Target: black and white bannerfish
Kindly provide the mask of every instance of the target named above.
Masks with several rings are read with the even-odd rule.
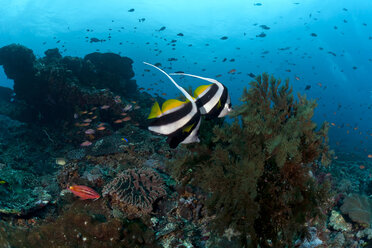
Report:
[[[215,79],[207,78],[195,75],[182,73],[172,73],[169,75],[180,75],[193,77],[201,79],[209,82],[213,84],[207,85],[202,85],[197,88],[194,92],[194,96],[196,100],[197,105],[200,110],[201,114],[206,116],[206,119],[212,119],[217,117],[220,118],[226,116],[231,110],[232,112],[231,105],[231,101],[228,92],[227,88],[221,83]]]
[[[201,119],[200,111],[195,102],[195,99],[191,96],[181,87],[164,71],[154,65],[144,62],[144,63],[153,67],[164,73],[183,94],[188,99],[184,102],[174,99],[170,99],[164,102],[161,109],[157,101],[152,108],[148,119],[154,119],[148,127],[149,130],[155,133],[167,136],[167,142],[171,148],[176,148],[180,143],[185,144],[199,142],[198,133],[200,125]]]

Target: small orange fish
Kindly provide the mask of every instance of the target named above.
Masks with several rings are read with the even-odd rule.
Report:
[[[82,114],[87,114],[89,112],[87,111],[80,111],[79,114],[84,115]]]
[[[121,119],[117,119],[119,120],[115,120],[114,123],[117,124],[122,123],[124,121]]]
[[[119,115],[125,116],[128,114],[125,112],[124,112]]]
[[[231,74],[236,72],[236,69],[232,69],[227,73]]]
[[[138,89],[141,91],[146,89],[142,87]]]
[[[106,129],[106,127],[104,126],[101,126],[97,127],[98,132],[99,131],[102,131]]]
[[[331,123],[332,126],[335,126],[335,123]]]
[[[322,84],[321,83],[317,83],[318,86],[321,87],[322,87]]]
[[[92,107],[91,110],[92,111],[96,110],[98,108],[96,107]]]
[[[131,117],[129,116],[126,117],[121,120],[125,122],[131,120]]]
[[[83,122],[88,123],[92,122],[92,119],[88,118],[84,120],[83,121]]]
[[[80,198],[84,200],[89,199],[99,199],[100,197],[100,195],[95,191],[91,188],[86,186],[80,185],[75,185],[71,186],[67,189],[70,191],[75,195],[80,197]]]
[[[89,112],[88,115],[92,115],[93,113],[94,112]]]
[[[161,95],[166,96],[168,94],[164,93],[161,93]]]
[[[86,123],[84,123],[80,124],[81,127],[85,127],[90,125],[90,123],[88,122]]]
[[[91,119],[93,120],[97,118],[96,114],[95,117],[94,115]]]
[[[91,143],[93,142],[88,141],[85,141],[79,145],[83,147],[87,147],[93,144]]]
[[[153,90],[153,88],[147,88],[147,91]]]
[[[372,158],[372,154],[368,154],[367,158],[368,156],[368,158]]]
[[[360,165],[359,167],[361,170],[365,169],[365,166],[364,165]]]
[[[134,110],[140,109],[140,106],[138,105],[137,104],[134,108]]]
[[[215,76],[217,78],[222,76],[223,75],[219,74]]]
[[[295,76],[295,79],[298,81],[301,79],[297,76]]]

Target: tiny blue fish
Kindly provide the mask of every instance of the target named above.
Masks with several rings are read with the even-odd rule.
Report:
[[[127,142],[129,141],[127,139],[123,137],[123,138],[120,139],[124,141]]]

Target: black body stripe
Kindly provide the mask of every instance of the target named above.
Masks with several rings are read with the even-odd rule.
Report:
[[[199,111],[193,118],[182,127],[178,129],[174,132],[168,135],[167,136],[167,142],[172,149],[175,148],[190,135],[195,128],[196,128],[201,116]],[[192,124],[194,123],[193,127],[188,132],[184,132],[183,129],[184,128]],[[198,135],[198,134],[199,133],[195,134]]]
[[[228,98],[228,91],[226,87],[224,87],[220,100],[221,104],[219,108],[218,107],[218,103],[212,108],[210,112],[206,114],[206,119],[209,120],[218,117],[218,116],[222,111],[224,108]]]
[[[169,124],[177,121],[181,119],[185,116],[189,114],[192,110],[192,103],[190,102],[188,102],[185,104],[179,109],[171,113],[167,114],[155,119],[154,120],[149,126],[160,126]]]
[[[197,99],[196,102],[196,103],[199,109],[200,108],[209,102],[212,98],[217,92],[218,90],[218,86],[216,84],[212,84],[208,90],[202,97]]]

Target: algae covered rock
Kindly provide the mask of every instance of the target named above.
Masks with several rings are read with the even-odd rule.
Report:
[[[341,210],[343,214],[347,214],[354,222],[364,225],[368,225],[368,227],[371,223],[371,219],[372,205],[371,201],[367,196],[363,195],[355,194],[351,194],[345,198],[343,205],[341,206]]]
[[[3,182],[0,186],[0,214],[23,216],[21,215],[27,215],[34,211],[44,207],[49,204],[52,200],[51,192],[48,192],[48,190],[40,186],[40,182],[35,179],[35,175],[28,172],[19,170],[15,170],[3,164],[1,164],[0,170],[1,168],[0,178]]]
[[[351,231],[352,228],[350,223],[347,223],[340,213],[334,210],[332,210],[330,219],[329,220],[329,224],[327,224],[335,230],[340,231]]]

